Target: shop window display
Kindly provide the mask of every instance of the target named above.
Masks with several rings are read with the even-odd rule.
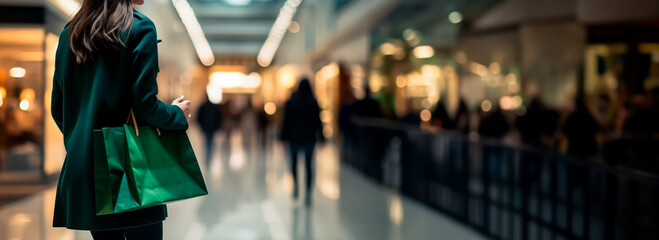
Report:
[[[10,182],[24,182],[39,181],[43,175],[42,167],[44,120],[44,52],[45,30],[41,28],[0,28],[0,178],[0,184]]]

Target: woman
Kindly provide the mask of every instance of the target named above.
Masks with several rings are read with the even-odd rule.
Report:
[[[141,5],[144,0],[84,0],[82,7],[61,33],[56,58],[51,107],[54,120],[63,134],[67,154],[58,182],[53,226],[79,230],[89,230],[95,239],[162,239],[162,222],[166,216],[166,206],[158,206],[125,213],[97,216],[95,212],[93,152],[93,130],[105,127],[121,126],[126,120],[131,106],[140,123],[163,129],[187,130],[190,102],[178,97],[170,106],[157,99],[157,89],[156,76],[158,72],[157,38],[155,27],[152,21],[132,8],[132,4]]]
[[[324,140],[321,130],[322,126],[320,118],[320,111],[319,106],[311,90],[309,80],[305,78],[300,83],[297,92],[287,101],[282,128],[282,140],[288,142],[289,151],[291,159],[291,167],[294,183],[293,199],[298,197],[297,159],[299,150],[304,150],[305,159],[306,175],[307,179],[306,184],[306,205],[310,205],[311,201],[313,170],[312,161],[315,144],[317,140]]]

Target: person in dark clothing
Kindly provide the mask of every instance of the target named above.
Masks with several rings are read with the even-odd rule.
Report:
[[[460,99],[459,103],[454,119],[453,118],[454,129],[466,135],[468,135],[470,131],[470,112],[465,100],[464,99]]]
[[[206,151],[206,167],[210,166],[211,157],[212,157],[214,138],[215,132],[221,127],[222,123],[222,117],[221,106],[218,104],[214,104],[209,100],[200,106],[198,112],[197,121],[199,124],[204,135]]]
[[[498,106],[492,106],[491,111],[486,113],[481,120],[478,127],[478,132],[481,137],[499,140],[502,140],[505,135],[509,132],[510,128],[508,121]],[[507,149],[491,144],[483,144],[482,147],[483,167],[487,169],[483,171],[483,178],[488,180],[491,176],[495,176],[499,173],[501,173],[503,167],[508,166],[510,158],[508,156],[509,152]],[[489,180],[484,181],[488,182]]]
[[[410,112],[403,116],[401,119],[402,122],[405,123],[412,125],[419,125],[421,124],[421,120],[420,115],[414,112]]]
[[[340,108],[339,113],[338,124],[343,136],[341,155],[341,159],[345,160],[350,158],[351,154],[350,150],[354,143],[356,127],[352,121],[352,109],[354,102],[350,101],[354,99],[349,99],[342,104]]]
[[[264,105],[262,104],[261,103],[257,109],[256,108],[257,114],[258,139],[260,145],[259,148],[265,150],[266,148],[268,137],[267,130],[270,120],[269,116],[265,110]]]
[[[434,111],[433,112],[431,119],[431,125],[438,127],[440,127],[443,129],[452,129],[454,128],[454,124],[447,111],[446,108],[442,102],[438,102],[436,107]]]
[[[493,107],[493,109],[482,118],[479,124],[478,132],[480,136],[490,138],[501,139],[509,132],[510,128],[509,124],[507,120],[501,111],[498,107]]]
[[[580,98],[576,100],[575,111],[566,120],[563,127],[563,132],[568,140],[568,146],[567,153],[571,155],[584,158],[591,157],[597,154],[598,146],[595,136],[599,128],[599,126],[596,120],[588,110],[583,99]]]
[[[352,116],[364,117],[377,118],[382,118],[384,115],[381,108],[379,103],[370,96],[370,90],[367,84],[364,90],[366,94],[364,98],[359,100],[355,101],[351,108]]]
[[[305,78],[300,82],[298,89],[286,103],[285,108],[281,137],[282,140],[288,143],[289,150],[291,161],[291,167],[294,183],[293,199],[297,199],[299,191],[297,177],[297,155],[301,149],[305,153],[306,181],[306,195],[305,202],[307,206],[311,203],[313,172],[312,160],[315,144],[318,140],[325,141],[322,132],[322,124],[320,118],[320,109],[317,101],[312,92],[309,80]]]
[[[411,125],[419,126],[420,125],[422,120],[418,111],[416,111],[413,105],[413,100],[409,99],[406,101],[406,105],[405,108],[406,114],[401,117],[400,120],[402,122]]]
[[[517,118],[515,122],[515,127],[519,130],[521,137],[522,143],[537,147],[541,146],[541,141],[542,129],[541,124],[543,116],[543,111],[544,109],[539,99],[533,98],[527,108],[526,114]]]
[[[630,113],[628,117],[625,121],[623,130],[625,134],[635,137],[647,137],[647,135],[651,135],[659,133],[659,125],[657,125],[657,121],[659,121],[659,88],[655,88],[650,93],[648,97],[637,95],[630,104]]]

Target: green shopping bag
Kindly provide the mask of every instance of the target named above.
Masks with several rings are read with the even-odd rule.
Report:
[[[125,125],[121,127],[102,129],[103,144],[96,144],[96,139],[100,138],[99,130],[95,130],[95,178],[97,215],[108,214],[132,211],[173,201],[202,196],[208,193],[197,161],[187,135],[184,131],[160,131],[149,126],[137,127],[131,109],[132,126]],[[105,158],[103,159],[101,147],[105,153]]]
[[[119,201],[124,209],[128,205],[134,208],[139,206],[130,190],[126,173],[125,165],[127,157],[127,153],[125,131],[123,127],[102,128],[93,132],[94,142],[94,155],[95,197],[96,211],[97,215],[112,214],[120,211],[115,211],[115,206]]]
[[[197,161],[186,133],[182,131],[163,131],[159,135],[156,129],[148,126],[139,127],[137,133],[133,127],[124,125],[126,136],[129,159],[127,171],[128,183],[132,193],[137,196],[137,201],[142,206],[150,206],[183,199],[191,198],[204,195],[208,193]],[[119,200],[115,209],[119,208]]]

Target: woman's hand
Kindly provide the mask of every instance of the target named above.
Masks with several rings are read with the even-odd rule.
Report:
[[[177,106],[182,109],[187,118],[191,117],[190,112],[190,102],[189,100],[185,100],[183,94],[182,96],[176,99],[171,104]]]

